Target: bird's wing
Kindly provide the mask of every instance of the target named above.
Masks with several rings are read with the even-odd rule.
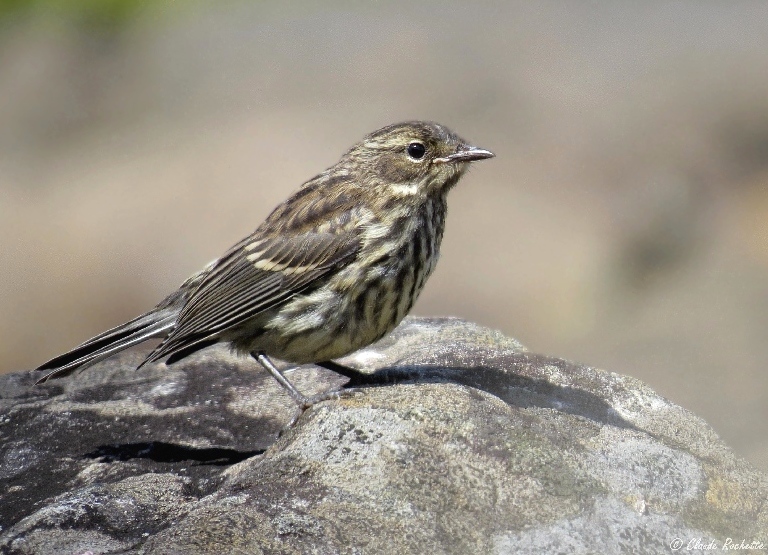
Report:
[[[180,313],[176,325],[165,340],[144,362],[151,362],[185,351],[197,344],[208,342],[221,331],[235,326],[264,311],[269,309],[314,286],[328,274],[337,271],[351,262],[360,250],[359,236],[352,230],[343,231],[337,228],[334,232],[309,231],[268,236],[254,235],[238,244],[216,263],[190,298]]]

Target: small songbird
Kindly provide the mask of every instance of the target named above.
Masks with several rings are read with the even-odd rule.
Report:
[[[48,371],[37,383],[65,375],[150,338],[164,338],[140,366],[165,359],[167,365],[216,342],[229,342],[236,353],[250,354],[282,384],[299,405],[306,407],[317,400],[303,396],[271,361],[270,357],[297,364],[312,363],[337,371],[346,368],[332,361],[375,342],[396,327],[410,310],[437,262],[445,223],[447,194],[473,161],[494,157],[492,152],[471,146],[443,125],[417,121],[391,125],[374,132],[346,152],[337,163],[310,180],[274,210],[255,231],[187,281],[149,312],[95,337],[37,368]]]

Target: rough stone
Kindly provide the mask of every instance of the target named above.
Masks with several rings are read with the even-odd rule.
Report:
[[[288,395],[252,361],[235,357],[224,347],[213,347],[170,367],[160,364],[134,370],[144,351],[125,352],[71,377],[35,387],[33,372],[0,376],[0,553],[28,554],[91,553],[203,554],[238,553],[671,553],[675,541],[690,542],[757,542],[752,553],[768,550],[768,477],[734,456],[704,421],[661,397],[635,379],[530,352],[502,334],[457,319],[408,319],[390,337],[341,361],[362,370],[350,383],[363,389],[310,407],[292,428],[279,435],[295,411]],[[310,394],[342,386],[348,379],[310,365],[288,374],[303,392]]]

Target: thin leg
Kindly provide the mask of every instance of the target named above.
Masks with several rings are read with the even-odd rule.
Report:
[[[365,374],[355,369],[331,360],[327,361],[322,361],[314,363],[318,366],[325,368],[348,378],[354,382],[359,383],[365,381]]]
[[[280,384],[284,387],[289,394],[300,407],[305,408],[311,406],[312,400],[304,395],[296,389],[293,385],[263,352],[253,352],[252,355]]]
[[[299,407],[299,415],[304,410],[321,401],[326,401],[330,399],[337,399],[343,395],[349,395],[358,391],[357,389],[349,388],[341,390],[328,391],[308,397],[300,392],[271,361],[268,356],[263,353],[254,352],[250,355],[257,360],[285,389]],[[298,414],[291,422],[289,426],[293,424],[298,417]],[[342,368],[347,368],[334,362],[333,364]]]

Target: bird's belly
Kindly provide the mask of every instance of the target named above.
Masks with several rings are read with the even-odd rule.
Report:
[[[405,315],[397,310],[396,300],[389,285],[385,282],[378,286],[369,287],[355,298],[341,297],[325,287],[309,294],[298,297],[283,307],[274,319],[274,325],[267,324],[265,331],[254,339],[256,349],[283,360],[298,363],[314,362],[339,358],[374,342],[393,329]]]
[[[399,270],[371,271],[365,276],[349,276],[342,273],[328,284],[307,294],[298,296],[286,304],[266,322],[262,323],[260,333],[252,338],[246,347],[248,351],[262,351],[275,358],[296,363],[307,363],[339,358],[375,342],[394,329],[407,314],[421,291],[428,275],[434,266],[434,261],[417,268],[403,268]],[[346,281],[351,287],[345,294],[339,294],[337,287],[343,288]]]

